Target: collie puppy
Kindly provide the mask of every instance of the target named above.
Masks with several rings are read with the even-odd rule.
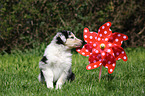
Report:
[[[74,73],[73,73],[71,68],[72,62],[72,58],[71,49],[74,48],[80,47],[82,45],[82,41],[80,39],[76,38],[74,34],[72,32],[63,30],[65,31],[59,32],[54,36],[54,37],[50,44],[49,44],[45,50],[43,57],[40,61],[39,63],[40,73],[38,77],[39,81],[43,83],[44,82],[46,82],[47,88],[54,88],[54,83],[56,83],[56,89],[61,89],[62,85],[64,84],[66,80],[71,80],[71,81],[75,79],[75,77]]]

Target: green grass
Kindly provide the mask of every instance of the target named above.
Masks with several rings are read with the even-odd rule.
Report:
[[[1,54],[0,57],[0,96],[33,96],[31,95],[38,96],[145,96],[145,71],[144,73],[145,65],[145,49],[141,48],[133,49],[129,49],[129,47],[126,51],[126,52],[128,56],[128,60],[127,62],[123,62],[122,60],[117,61],[117,65],[114,71],[111,75],[108,75],[107,70],[107,69],[103,67],[101,81],[99,82],[98,78],[99,72],[99,68],[90,71],[86,70],[86,66],[88,65],[88,58],[84,57],[77,53],[73,53],[72,69],[76,76],[76,79],[72,82],[66,82],[62,89],[61,90],[57,90],[53,89],[54,90],[47,89],[46,85],[44,84],[39,83],[37,78],[39,73],[39,69],[38,64],[39,60],[40,60],[44,50],[40,51],[36,50],[28,51],[24,53],[18,52],[14,53],[10,55],[6,54],[2,56]]]

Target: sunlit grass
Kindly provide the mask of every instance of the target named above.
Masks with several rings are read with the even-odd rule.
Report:
[[[41,58],[43,51],[34,50],[23,53],[19,52],[8,55],[9,54],[1,55],[0,56],[0,96],[33,96],[31,95],[38,96],[77,96],[75,95],[82,96],[143,96],[145,95],[144,90],[145,92],[145,75],[144,71],[145,61],[145,49],[141,48],[136,48],[138,49],[126,49],[126,52],[128,56],[128,60],[127,62],[123,62],[122,60],[117,61],[117,63],[116,67],[114,71],[111,75],[108,75],[107,69],[103,67],[101,80],[100,83],[98,79],[99,75],[99,68],[92,70],[86,70],[86,66],[90,63],[88,63],[88,58],[84,57],[77,53],[74,53],[72,59],[73,59],[72,63],[72,69],[76,76],[76,79],[72,82],[66,82],[62,89],[61,90],[57,90],[53,89],[54,90],[47,89],[46,85],[44,84],[39,83],[37,78],[39,73],[39,68],[38,63]]]

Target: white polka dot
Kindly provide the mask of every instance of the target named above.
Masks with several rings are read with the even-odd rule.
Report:
[[[97,39],[97,37],[94,38]]]
[[[83,36],[86,38],[87,38],[87,35]]]
[[[119,37],[122,35],[120,34],[116,35]]]
[[[111,43],[108,44],[110,48],[112,45]]]
[[[87,43],[87,40],[84,41]]]
[[[94,52],[99,53],[99,51],[97,50]]]
[[[107,23],[107,27],[108,26],[111,24]]]
[[[108,64],[111,64],[111,61],[108,61]]]
[[[115,67],[115,64],[113,62],[112,66]]]
[[[80,52],[80,49],[78,49],[76,50]]]
[[[101,65],[102,65],[102,63],[98,64]]]
[[[105,66],[105,68],[108,68],[108,66]]]
[[[93,44],[94,47],[96,47],[96,44]]]
[[[111,29],[108,30],[111,31]]]
[[[94,32],[89,32],[92,34]]]
[[[119,61],[121,58],[118,58]]]
[[[100,34],[100,37],[102,37],[102,34]]]
[[[110,48],[109,50],[108,48],[107,52],[111,52]]]
[[[120,40],[116,39],[114,40],[117,42]]]
[[[108,41],[108,38],[105,38],[105,41]]]
[[[87,30],[84,31],[87,32]]]
[[[124,39],[126,39],[126,36],[123,36]]]
[[[102,55],[105,56],[105,53],[103,51]]]
[[[116,55],[119,55],[119,52],[117,52]]]
[[[107,31],[104,31],[104,34],[107,34]]]
[[[91,39],[94,37],[90,36],[90,40]]]
[[[99,61],[102,61],[102,59],[99,59]]]
[[[122,57],[125,59],[126,59],[126,56]]]
[[[98,67],[96,66],[98,65],[94,65],[94,68]]]
[[[102,38],[98,38],[98,41],[102,40],[100,39]]]
[[[88,52],[87,48],[86,51],[87,52]]]
[[[84,51],[82,54],[85,55]]]
[[[100,32],[100,29],[97,31]]]
[[[114,56],[114,52],[112,55]]]
[[[110,72],[113,72],[113,69],[110,69]]]
[[[121,45],[123,42],[124,41],[121,41]]]
[[[92,62],[96,63],[98,61],[95,60]]]
[[[102,29],[106,28],[104,27],[106,26],[102,26]]]
[[[123,54],[124,54],[124,51],[120,52]]]
[[[91,69],[91,66],[88,66],[88,69]]]

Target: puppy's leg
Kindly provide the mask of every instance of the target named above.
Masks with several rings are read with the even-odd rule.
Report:
[[[47,70],[42,70],[44,77],[46,82],[47,88],[52,88],[53,89],[54,88],[53,83],[53,72],[49,69],[45,69]]]
[[[56,84],[56,89],[61,89],[62,86],[65,82],[67,78],[67,74],[69,74],[67,72],[63,72],[59,79],[58,80]]]
[[[40,73],[38,77],[39,82],[44,83],[45,79],[44,81],[44,76],[42,70],[40,68]]]

